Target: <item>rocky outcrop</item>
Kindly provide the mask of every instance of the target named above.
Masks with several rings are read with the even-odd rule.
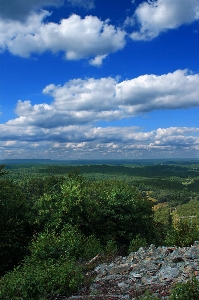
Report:
[[[108,264],[104,263],[96,267],[94,271],[96,276],[86,296],[82,290],[79,296],[73,296],[67,299],[130,299],[136,299],[147,290],[148,290],[161,299],[167,299],[172,285],[178,282],[184,282],[190,279],[194,275],[199,281],[199,242],[195,242],[193,246],[180,248],[176,247],[160,247],[156,248],[153,244],[148,248],[141,248],[136,252],[132,252],[126,257],[118,257],[112,262]]]

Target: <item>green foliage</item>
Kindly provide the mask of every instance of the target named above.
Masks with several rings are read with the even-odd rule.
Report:
[[[0,176],[3,176],[7,174],[9,172],[5,170],[4,171],[5,166],[6,165],[0,165]]]
[[[138,235],[136,235],[135,239],[131,240],[128,250],[129,253],[134,252],[135,252],[141,247],[145,247],[147,246],[147,242],[145,238],[141,237],[139,233]]]
[[[40,233],[36,236],[31,245],[30,250],[31,258],[36,261],[39,260],[53,259],[54,260],[60,259],[62,257],[74,257],[72,258],[77,259],[80,257],[82,248],[82,236],[75,228],[68,224],[66,224],[62,229],[60,234],[56,234],[55,232],[48,231]]]
[[[27,300],[36,299],[40,300],[56,298],[57,294],[68,295],[77,289],[82,281],[81,265],[84,273],[87,268],[92,268],[96,261],[90,265],[85,263],[94,258],[108,260],[119,253],[123,255],[129,248],[129,252],[136,251],[141,247],[146,246],[150,243],[163,244],[166,235],[166,241],[168,245],[184,246],[190,245],[199,238],[196,217],[192,225],[188,222],[182,221],[170,229],[171,222],[168,208],[157,210],[155,221],[152,208],[154,204],[145,197],[150,190],[150,197],[164,202],[168,200],[171,204],[189,202],[185,205],[180,205],[177,209],[179,215],[191,214],[198,215],[198,204],[197,197],[198,187],[197,166],[192,170],[191,166],[182,167],[169,165],[149,166],[114,166],[106,165],[80,166],[79,169],[85,173],[94,172],[97,178],[106,178],[106,180],[95,180],[92,173],[90,182],[80,175],[78,169],[71,171],[72,167],[66,166],[29,166],[25,165],[22,167],[10,167],[9,178],[14,178],[16,182],[6,179],[0,179],[0,271],[2,275],[7,271],[18,265],[14,270],[1,278],[0,283],[1,287],[0,299]],[[157,299],[154,295],[146,294],[143,299],[148,300]],[[4,167],[0,165],[0,176],[5,174]],[[189,286],[183,286],[181,290],[187,290]],[[57,174],[68,174],[67,178]],[[176,287],[176,291],[180,294],[180,288]]]
[[[192,277],[192,279],[186,282],[180,283],[175,284],[171,291],[170,295],[168,299],[171,300],[198,300],[199,298],[199,282],[197,278],[196,277]],[[153,295],[148,291],[146,291],[146,293],[142,296],[137,299],[144,300],[158,300],[159,298]]]
[[[93,235],[87,237],[86,236],[82,236],[82,248],[81,246],[82,251],[79,257],[84,260],[89,260],[94,257],[98,254],[102,253],[103,252],[103,248],[99,240]]]
[[[180,216],[194,216],[196,217],[192,218],[192,222],[193,224],[197,224],[199,227],[199,201],[197,200],[190,200],[189,202],[183,205],[178,205],[176,209],[177,214]]]
[[[63,228],[59,234],[58,233],[46,231],[46,232],[38,234],[33,241],[30,248],[31,259],[37,262],[37,260],[45,260],[49,259],[56,260],[61,258],[68,257],[72,258],[76,260],[87,260],[92,258],[99,253],[102,252],[102,248],[100,244],[99,240],[97,240],[95,236],[91,236],[87,237],[83,236],[75,227],[69,224],[65,224]]]
[[[76,290],[79,286],[83,279],[81,270],[73,260],[68,258],[64,258],[56,261],[50,259],[46,260],[38,260],[36,263],[30,259],[26,259],[23,265],[17,268],[12,272],[8,273],[3,277],[1,278],[0,283],[1,288],[0,291],[0,300],[21,300],[19,299],[27,300],[38,300],[51,299],[55,298],[58,294],[66,296],[70,294]]]
[[[48,176],[40,178],[38,177],[27,177],[24,179],[19,181],[19,184],[24,195],[25,195],[26,199],[31,206],[34,202],[36,200],[40,197],[44,195],[44,193],[50,193],[48,194],[55,192],[55,193],[59,192],[60,194],[60,187],[63,182],[64,182],[65,178],[62,176],[51,175],[53,176]]]
[[[83,223],[88,225],[86,231],[92,230],[104,245],[107,241],[112,239],[116,241],[118,245],[128,244],[138,233],[145,235],[147,238],[152,232],[152,226],[153,220],[152,205],[148,200],[143,197],[141,197],[137,190],[124,181],[110,180],[112,181],[100,181],[90,184],[87,190],[87,196],[90,200],[89,206],[85,212],[89,212],[89,215],[85,215],[87,221]]]
[[[162,222],[160,222],[154,221],[153,229],[154,235],[153,237],[150,241],[150,243],[155,244],[157,246],[161,245],[165,245],[165,238],[169,229],[170,229],[170,226]]]
[[[118,245],[127,244],[139,233],[147,238],[152,235],[153,221],[152,203],[140,195],[136,189],[125,182],[113,180],[107,181],[89,182],[84,179],[78,174],[74,174],[69,176],[61,186],[61,193],[46,193],[35,202],[35,208],[38,212],[37,217],[37,223],[40,228],[46,228],[59,232],[66,222],[78,227],[82,234],[89,236],[94,234],[101,243],[105,245],[107,241],[112,239],[116,241]]]
[[[23,258],[26,253],[26,249],[30,238],[31,233],[28,221],[27,214],[27,209],[25,199],[19,187],[11,181],[7,179],[2,179],[0,182],[0,240],[0,275],[7,271],[11,269]]]
[[[64,223],[68,223],[66,222],[62,222],[62,219],[64,215],[64,213],[61,208],[61,199],[59,194],[52,193],[52,194],[45,193],[44,195],[40,197],[34,202],[33,209],[36,213],[35,214],[35,221],[36,227],[38,231],[45,231],[46,229],[51,230],[49,231],[56,230],[59,226],[61,222],[63,228]]]
[[[105,247],[105,254],[109,256],[115,256],[118,252],[118,248],[117,244],[114,240],[110,240],[108,241],[107,242],[107,243]]]
[[[66,224],[59,233],[47,231],[35,235],[30,248],[30,256],[25,259],[22,265],[14,269],[14,271],[6,274],[0,281],[1,288],[0,297],[1,300],[10,299],[22,299],[26,300],[37,299],[51,299],[57,295],[62,295],[66,296],[77,290],[83,280],[83,277],[80,262],[89,260],[101,252],[103,251],[99,241],[93,236],[85,237],[75,228],[70,224]]]
[[[195,277],[192,278],[192,279],[186,282],[182,283],[177,283],[173,289],[172,288],[171,294],[169,298],[171,300],[192,300],[198,300],[199,298],[199,282],[197,278]]]
[[[166,245],[171,246],[181,246],[179,247],[191,246],[194,242],[195,241],[199,239],[199,231],[196,225],[195,224],[191,224],[190,221],[184,220],[185,221],[180,221],[168,231],[166,236],[165,243]]]

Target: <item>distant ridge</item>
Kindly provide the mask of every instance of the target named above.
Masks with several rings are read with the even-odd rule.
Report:
[[[4,160],[0,160],[0,164],[16,164],[14,163],[18,164],[31,163],[29,164],[38,163],[47,163],[51,162],[51,159],[2,159]]]
[[[145,165],[163,164],[167,165],[178,164],[194,164],[194,163],[198,164],[199,162],[199,158],[165,158],[161,159],[159,158],[157,159],[93,159],[89,160],[89,159],[66,160],[44,159],[2,159],[0,160],[0,164],[5,164],[3,165],[10,164],[41,164],[62,165],[100,165],[104,164],[109,165],[127,165],[131,164],[144,166]]]

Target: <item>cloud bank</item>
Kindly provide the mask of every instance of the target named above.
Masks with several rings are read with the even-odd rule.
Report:
[[[51,84],[43,88],[43,93],[53,98],[51,104],[44,103],[32,105],[30,100],[18,101],[16,108],[17,118],[0,125],[0,157],[45,157],[60,159],[95,158],[107,158],[163,157],[191,157],[198,156],[199,146],[199,128],[178,127],[158,128],[156,130],[146,131],[142,128],[132,126],[128,127],[104,127],[96,126],[96,121],[112,121],[127,118],[153,110],[184,109],[199,107],[199,74],[193,74],[185,70],[177,70],[177,71],[159,76],[155,75],[144,75],[133,79],[120,82],[111,77],[98,79],[91,78],[83,79],[72,79],[62,86]]]
[[[159,128],[153,131],[143,132],[140,128],[132,127],[122,128],[124,127],[117,127],[117,136],[115,133],[116,127],[106,127],[76,126],[60,127],[49,130],[33,127],[15,127],[7,125],[0,125],[0,154],[2,158],[36,158],[69,159],[83,159],[123,158],[152,158],[175,157],[182,158],[198,156],[199,146],[199,128],[176,127],[164,128]]]

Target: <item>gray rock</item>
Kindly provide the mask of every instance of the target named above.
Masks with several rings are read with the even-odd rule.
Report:
[[[122,264],[113,266],[111,269],[111,270],[108,271],[112,274],[114,274],[123,273],[129,271],[130,267],[130,266],[127,262],[126,264]]]
[[[158,272],[157,276],[160,276],[160,279],[172,279],[178,277],[178,276],[180,272],[178,268],[173,268],[169,266],[165,267],[167,268],[163,268]]]
[[[139,295],[142,295],[146,289],[150,289],[151,292],[156,294],[162,299],[168,299],[169,291],[172,285],[178,282],[184,282],[190,279],[194,274],[199,281],[199,242],[195,242],[192,247],[184,247],[180,248],[176,247],[160,247],[156,248],[153,244],[148,248],[141,247],[137,252],[132,252],[126,257],[117,257],[111,264],[102,264],[95,268],[95,271],[97,275],[93,283],[90,288],[90,297],[88,294],[85,299],[102,299],[137,299]]]

